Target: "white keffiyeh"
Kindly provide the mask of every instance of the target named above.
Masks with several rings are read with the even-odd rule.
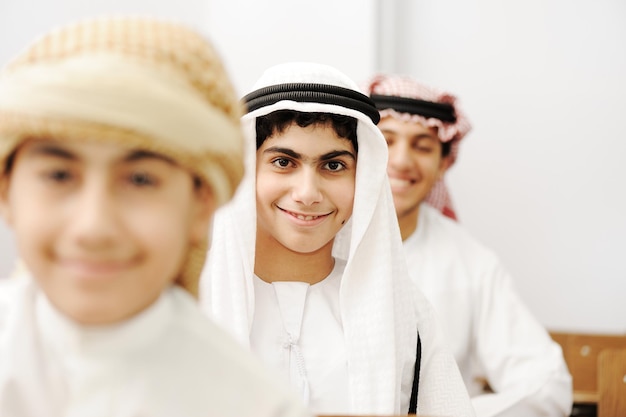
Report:
[[[246,175],[232,202],[218,211],[215,217],[211,249],[201,282],[201,304],[218,323],[231,330],[242,343],[248,346],[255,302],[253,281],[254,269],[256,217],[255,188],[256,141],[255,122],[257,117],[285,109],[303,112],[325,112],[350,116],[357,119],[358,155],[353,215],[336,237],[332,255],[347,261],[340,289],[341,315],[346,345],[352,412],[356,414],[404,414],[408,410],[415,361],[418,324],[423,347],[418,410],[420,414],[466,416],[473,415],[466,392],[451,355],[441,347],[441,336],[433,322],[432,309],[411,283],[407,272],[391,193],[386,173],[387,151],[385,139],[369,117],[358,111],[338,105],[284,100],[253,111],[241,118],[246,140]],[[276,84],[291,83],[318,83],[334,85],[358,91],[358,87],[342,73],[328,66],[305,63],[291,63],[269,68],[254,86],[254,90]]]

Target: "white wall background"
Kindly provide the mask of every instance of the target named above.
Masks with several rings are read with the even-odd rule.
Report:
[[[403,16],[411,16],[411,21],[401,19],[403,36],[395,54],[401,58],[396,68],[458,94],[475,127],[462,145],[458,162],[449,173],[449,181],[461,220],[475,235],[498,252],[513,275],[523,297],[542,322],[552,329],[617,332],[626,332],[626,131],[626,2],[619,0],[531,0],[517,1],[479,0],[438,0],[434,1],[403,1]]]
[[[283,0],[267,0],[263,1],[237,0],[222,1],[210,0],[211,6],[207,29],[226,62],[241,95],[249,91],[265,69],[273,65],[290,61],[311,61],[332,65],[357,80],[363,79],[369,75],[375,64],[376,20],[374,0],[317,0],[313,1]]]
[[[623,183],[626,178],[626,135],[622,126],[626,109],[626,4],[621,0],[511,0],[315,0],[246,0],[90,0],[0,0],[0,64],[4,63],[35,36],[62,22],[102,13],[138,13],[172,18],[192,24],[209,35],[220,51],[240,93],[246,92],[267,66],[294,59],[332,64],[360,82],[376,69],[392,70],[413,75],[458,94],[475,127],[462,146],[459,160],[449,173],[449,181],[462,223],[482,241],[496,250],[513,275],[522,295],[538,318],[551,329],[614,332],[626,332],[626,262],[626,196]],[[8,273],[16,257],[10,233],[0,224],[0,276]]]

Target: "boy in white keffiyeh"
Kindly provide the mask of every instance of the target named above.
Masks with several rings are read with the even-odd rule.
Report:
[[[288,63],[268,69],[256,84],[254,90],[244,98],[249,112],[241,119],[247,141],[247,173],[233,201],[217,212],[214,224],[213,245],[201,284],[201,300],[208,313],[268,363],[287,377],[315,414],[406,414],[416,399],[418,412],[425,415],[472,416],[473,411],[453,360],[443,345],[431,308],[411,283],[403,263],[401,241],[386,173],[387,154],[384,139],[375,125],[379,113],[350,79],[332,67],[307,63]],[[415,379],[418,330],[422,348]]]
[[[389,150],[388,170],[410,275],[434,306],[469,391],[478,416],[521,416],[528,417],[569,416],[572,402],[571,380],[560,349],[537,320],[531,314],[515,291],[511,279],[493,252],[476,241],[462,226],[448,218],[453,212],[449,199],[441,199],[444,174],[457,156],[459,142],[471,128],[455,96],[405,76],[380,74],[373,77],[363,86],[381,112],[381,120],[378,126],[386,137]]]
[[[242,136],[239,122],[241,111],[232,86],[212,46],[201,35],[179,24],[140,18],[102,18],[83,21],[57,29],[38,40],[0,72],[0,212],[14,232],[23,266],[13,278],[0,281],[0,415],[13,417],[168,416],[202,417],[269,416],[301,417],[308,415],[295,396],[273,379],[260,363],[219,327],[207,319],[196,303],[197,286],[207,247],[207,232],[214,209],[231,198],[243,174]]]

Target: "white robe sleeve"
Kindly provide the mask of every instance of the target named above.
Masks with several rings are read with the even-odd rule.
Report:
[[[478,417],[511,416],[535,417],[550,416],[569,416],[572,404],[572,383],[559,345],[552,341],[546,330],[532,315],[515,291],[511,278],[506,272],[495,254],[475,239],[459,224],[451,221],[429,206],[422,205],[417,232],[406,240],[404,247],[412,277],[436,310],[445,337],[456,359]],[[484,395],[483,382],[489,383],[494,393]]]
[[[476,352],[487,380],[495,393],[482,395],[472,398],[478,416],[484,417],[531,416],[569,416],[572,405],[572,382],[559,345],[554,342],[541,324],[535,319],[514,290],[511,279],[494,256],[483,270],[483,284],[479,290],[475,322]]]

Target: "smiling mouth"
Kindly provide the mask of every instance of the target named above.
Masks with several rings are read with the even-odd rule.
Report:
[[[278,207],[280,210],[300,220],[305,221],[313,221],[322,218],[327,217],[330,213],[321,214],[317,215],[310,215],[297,213]]]
[[[104,275],[117,274],[133,265],[131,261],[100,261],[77,259],[66,259],[59,262],[67,269],[79,275],[92,275],[97,276]]]
[[[408,187],[416,183],[416,181],[414,180],[409,179],[389,178],[389,182],[392,188],[393,187]]]

